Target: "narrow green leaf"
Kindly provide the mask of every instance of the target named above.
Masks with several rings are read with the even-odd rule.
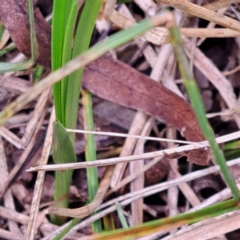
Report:
[[[118,4],[125,3],[132,2],[132,0],[118,0],[117,2]]]
[[[118,201],[115,205],[116,205],[116,209],[117,209],[118,216],[122,225],[123,229],[128,229],[129,227],[127,223],[126,219],[123,213],[123,211],[120,204],[119,203]]]
[[[146,236],[159,231],[165,231],[173,228],[173,226],[176,228],[188,224],[192,224],[198,222],[202,220],[211,218],[230,212],[234,210],[239,209],[237,201],[233,200],[228,200],[228,201],[221,203],[216,204],[194,212],[180,214],[176,216],[159,219],[148,222],[141,225],[126,229],[117,229],[92,236],[91,239],[105,240],[118,239],[127,239],[131,238],[135,239],[137,238]]]
[[[65,63],[70,60],[72,45],[71,47],[71,43],[73,36],[75,25],[75,21],[71,21],[73,17],[71,11],[74,10],[76,19],[78,11],[78,1],[55,0],[53,6],[52,33],[52,69],[55,70],[61,67]],[[68,207],[68,198],[67,194],[63,200],[58,198],[63,195],[69,191],[70,183],[72,175],[72,172],[71,172],[59,173],[56,172],[55,177],[56,175],[55,193],[54,200],[60,203],[56,206],[63,207]],[[63,87],[62,81],[54,85],[53,92],[55,109],[56,115],[56,119],[60,121],[66,127],[65,120],[65,98],[67,97],[62,95]],[[65,217],[55,216],[51,218],[59,223],[64,223],[66,219]],[[68,149],[63,146],[61,151],[68,153]],[[62,159],[62,161],[72,162],[74,159]],[[70,138],[69,134],[66,135]],[[65,188],[61,188],[62,185]],[[66,55],[70,57],[66,57]],[[73,154],[75,155],[73,150]]]
[[[62,65],[62,58],[63,50],[64,38],[67,21],[66,21],[69,15],[70,8],[71,4],[70,4],[72,1],[62,0],[54,0],[53,5],[52,29],[51,48],[52,69],[53,71],[61,67]],[[61,89],[61,82],[59,82],[54,85],[53,92],[54,101],[56,112],[56,119],[63,123],[62,116],[62,112]]]
[[[33,82],[36,83],[39,81],[44,71],[44,67],[39,65],[36,66],[38,67],[36,67],[34,72],[33,75]]]
[[[5,62],[0,62],[0,73],[11,72],[20,71],[28,69],[34,64],[32,61],[33,60],[28,60],[24,62],[11,63]]]
[[[33,6],[33,2],[32,0],[28,0],[28,13],[30,28],[30,33],[31,51],[31,59],[34,63],[39,56],[39,51],[37,39],[36,35],[35,26],[34,15]]]
[[[204,106],[202,102],[200,93],[198,87],[194,78],[186,55],[184,51],[183,44],[180,33],[178,27],[174,26],[169,29],[171,41],[173,46],[178,63],[182,79],[184,80],[184,86],[185,86],[192,104],[198,120],[200,126],[204,135],[208,141],[212,150],[216,160],[219,165],[226,182],[230,188],[232,192],[233,196],[235,200],[240,200],[240,192],[237,187],[235,181],[232,176],[226,164],[226,161],[224,157],[223,153],[220,148],[215,139],[214,133],[206,117]]]
[[[1,42],[4,31],[4,26],[1,20],[0,22],[0,40]]]
[[[77,1],[73,1],[71,5],[70,14],[69,12],[69,17],[67,20],[66,30],[64,36],[64,41],[62,55],[63,53],[62,60],[62,65],[63,65],[72,59],[72,52],[74,35],[77,21],[77,18],[79,10],[79,4]],[[62,79],[61,84],[61,104],[63,107],[61,108],[62,116],[62,123],[66,126],[65,120],[66,121],[65,115],[66,117],[66,101],[68,92],[67,88],[69,79],[70,79],[71,75],[67,77]]]
[[[91,93],[86,90],[82,90],[82,94],[84,114],[84,125],[85,129],[90,130],[94,130],[93,114]],[[93,200],[97,192],[98,188],[98,175],[96,167],[88,168],[88,169],[87,170],[88,193],[90,203]],[[85,134],[86,144],[85,151],[85,155],[86,161],[90,161],[95,160],[97,159],[96,152],[96,148],[94,136],[93,134]],[[99,221],[94,222],[92,226],[93,231],[96,232],[101,232],[102,230],[101,224],[101,220],[97,220]]]
[[[0,57],[1,57],[13,50],[17,48],[16,47],[15,44],[11,43],[13,44],[10,44],[1,50],[0,51]]]
[[[76,154],[75,155],[73,144],[68,133],[61,123],[59,121],[55,121],[53,127],[53,136],[52,151],[53,159],[55,163],[64,163],[75,162],[77,161]],[[68,207],[68,196],[69,188],[71,183],[72,175],[73,170],[67,170],[65,171],[56,171],[55,174],[55,189],[54,198],[56,202],[56,207]],[[52,216],[52,221],[53,221],[58,224],[62,224],[66,221],[66,217],[56,216]]]
[[[89,46],[95,24],[96,19],[98,15],[102,2],[102,0],[87,0],[84,5],[77,28],[76,33],[72,54],[72,58],[74,58],[78,55],[82,53],[89,48]],[[69,128],[75,128],[76,124],[78,104],[81,85],[81,80],[83,72],[83,67],[72,74],[67,82],[64,83],[66,87],[67,94],[65,94],[66,98],[65,115],[65,126]],[[71,136],[74,137],[74,135]]]
[[[86,0],[85,2],[77,29],[76,36],[73,49],[72,57],[75,57],[89,48],[90,42],[94,28],[95,24],[97,18],[102,4],[102,0]],[[70,76],[67,85],[67,89],[68,93],[66,97],[66,124],[71,128],[76,126],[77,111],[83,71],[83,67]],[[89,130],[94,130],[94,125],[92,103],[92,98],[89,92],[84,90],[83,98],[84,118],[84,127]],[[87,168],[88,193],[90,203],[94,198],[98,188],[98,179],[97,168]],[[86,161],[91,161],[97,159],[95,142],[94,135],[85,135],[86,142],[85,153]],[[102,232],[101,219],[92,224],[92,228],[94,232]]]
[[[76,218],[74,219],[73,219],[67,227],[60,232],[57,236],[52,239],[54,240],[59,240],[63,239],[63,238],[71,229],[72,228],[81,220]]]

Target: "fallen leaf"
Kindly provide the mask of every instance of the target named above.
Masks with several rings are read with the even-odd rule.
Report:
[[[12,39],[19,51],[26,55],[27,57],[31,57],[30,40],[29,21],[27,11],[27,0],[5,0],[1,1],[0,10],[0,17],[5,27],[8,31]],[[40,55],[38,59],[37,58],[37,63],[47,67],[51,67],[50,50],[50,45],[51,41],[50,37],[51,33],[51,28],[49,24],[45,20],[43,16],[38,8],[34,9],[35,24],[36,34],[38,42]]]
[[[102,98],[122,105],[131,108],[141,111],[153,116],[157,119],[162,120],[172,125],[178,129],[187,140],[199,142],[205,140],[205,139],[197,121],[195,114],[190,104],[162,85],[153,81],[148,77],[125,64],[113,59],[109,56],[105,55],[85,67],[82,85],[93,93]],[[192,162],[201,165],[207,165],[209,158],[209,148],[203,149],[193,150],[184,154]],[[177,158],[181,156],[173,156]]]

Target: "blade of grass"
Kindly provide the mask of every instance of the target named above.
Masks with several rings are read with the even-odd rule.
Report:
[[[72,56],[73,38],[75,39],[75,38],[74,34],[77,21],[77,18],[79,10],[79,5],[77,1],[73,1],[71,5],[71,7],[65,33],[64,38],[62,61],[62,66],[73,58]],[[61,103],[62,109],[58,109],[62,112],[58,114],[60,115],[61,113],[61,120],[64,126],[66,126],[65,120],[66,110],[67,88],[68,82],[71,76],[71,75],[67,77],[62,79],[61,84],[61,94],[60,92],[61,98]]]
[[[74,160],[72,161],[77,161],[72,142],[69,136],[69,135],[63,125],[58,121],[55,121],[53,127],[53,142],[52,149],[53,153],[52,153],[54,161],[57,162],[65,162],[70,160],[68,159]],[[71,182],[72,176],[72,172],[74,171],[56,171],[55,174],[55,189],[54,198],[56,202],[56,206],[59,207],[67,207],[68,205],[68,197],[69,187]],[[51,215],[51,220],[57,224],[61,224],[65,222],[66,221],[66,217]]]
[[[54,71],[59,68],[62,67],[62,56],[63,52],[64,36],[67,22],[67,18],[69,15],[69,10],[73,1],[70,2],[66,0],[54,0],[53,5],[52,29],[51,48],[52,70]],[[61,83],[59,82],[54,85],[53,92],[54,101],[56,112],[56,119],[63,123],[62,120],[62,114],[61,112],[63,108],[61,105]]]
[[[69,2],[65,0],[61,0],[59,1],[54,1],[54,6],[53,21],[52,25],[54,30],[52,34],[52,65],[53,69],[59,68],[65,63],[71,59],[71,53],[72,47],[71,43],[74,36],[74,30],[76,22],[78,11],[78,1],[73,1]],[[54,200],[58,202],[58,206],[64,207],[68,207],[68,196],[65,194],[69,191],[71,179],[65,179],[72,176],[72,171],[64,171],[62,174],[62,178],[56,171],[55,176],[55,193]],[[66,109],[65,103],[67,94],[69,94],[64,86],[66,79],[63,79],[62,81],[54,85],[54,102],[56,113],[56,119],[58,120],[66,127],[65,115]],[[51,219],[57,223],[64,223],[67,218],[53,214]],[[66,163],[72,162],[72,158],[54,158],[54,162],[57,163],[63,162]],[[55,154],[61,154],[61,151],[69,151],[64,148],[62,149],[58,149],[59,153]],[[62,195],[66,195],[65,199],[61,199],[59,202],[59,196],[64,196]],[[70,144],[75,143],[73,138]],[[74,113],[70,113],[71,116]],[[76,155],[74,159],[76,161]],[[60,186],[66,186],[63,188]],[[70,134],[67,135],[71,136]]]
[[[212,206],[193,212],[180,214],[174,217],[160,219],[148,222],[138,226],[127,229],[117,229],[113,231],[106,232],[96,235],[98,234],[88,237],[84,238],[85,240],[96,239],[100,240],[117,239],[127,239],[131,238],[135,239],[141,237],[146,236],[153,233],[161,231],[167,231],[188,224],[192,224],[200,221],[206,219],[215,217],[223,214],[229,212],[239,209],[237,201],[232,199],[224,202],[216,204]]]
[[[62,63],[63,56],[64,40],[66,35],[65,31],[67,27],[70,10],[75,1],[70,2],[66,0],[55,0],[53,4],[52,30],[51,51],[52,67],[52,71],[62,67],[63,61]],[[54,201],[57,201],[57,207],[68,207],[68,194],[70,186],[72,174],[72,171],[64,171],[60,173],[55,172],[55,186],[54,190],[55,192],[54,197]],[[58,138],[58,136],[54,136],[56,134],[60,134],[56,131],[60,131],[65,134],[64,123],[64,116],[63,118],[64,107],[62,103],[63,98],[61,94],[62,88],[62,82],[54,84],[53,90],[54,104],[55,108],[56,118],[60,123],[56,124],[55,130],[57,130],[53,132],[53,138]],[[55,163],[67,163],[77,159],[73,151],[74,159],[63,157],[61,159],[61,153],[66,154],[68,150],[62,145],[61,147],[55,148],[55,154],[53,155],[53,159]],[[63,224],[67,218],[62,216],[55,215],[51,215],[51,221],[58,224]],[[72,38],[72,35],[67,35],[68,38]],[[71,139],[68,147],[72,144]],[[71,47],[67,50],[70,51]],[[61,198],[62,195],[65,198]],[[61,122],[63,125],[61,127]],[[73,149],[73,146],[70,147]],[[73,26],[75,26],[75,22]],[[54,142],[53,147],[54,149]]]
[[[91,0],[87,0],[84,5],[77,28],[74,45],[73,47],[72,58],[73,58],[87,50],[89,47],[90,42],[95,23],[97,17],[103,0],[97,0],[93,1]],[[81,80],[83,72],[83,67],[75,72],[70,76],[71,80],[65,81],[66,87],[64,86],[65,91],[67,92],[66,96],[65,117],[65,123],[66,127],[71,128],[71,127],[75,128],[76,124],[79,96],[81,84]],[[73,139],[74,134],[72,134]]]
[[[0,22],[0,39],[2,40],[3,35],[4,31],[4,26],[1,20]]]
[[[11,63],[5,62],[1,62],[0,65],[0,73],[12,72],[16,71],[20,71],[30,68],[33,64],[32,60],[28,60],[24,62]]]
[[[87,0],[84,5],[79,24],[77,29],[76,38],[76,44],[74,44],[73,53],[72,58],[83,52],[89,48],[90,42],[95,24],[99,12],[102,5],[102,0]],[[71,93],[67,96],[66,103],[66,123],[70,126],[76,126],[77,111],[76,111],[70,115],[70,110],[77,109],[78,103],[78,99],[82,78],[84,68],[81,68],[73,74],[72,78],[68,83],[68,89]],[[92,99],[91,94],[87,91],[83,90],[83,95],[82,97],[84,113],[84,125],[86,129],[94,129],[93,113],[92,104]],[[98,179],[97,168],[87,169],[87,174],[88,190],[89,202],[93,201],[94,198],[98,189]],[[91,136],[85,133],[86,144],[85,151],[85,155],[86,161],[91,161],[97,159],[96,155],[96,151],[95,140],[93,135]],[[92,224],[92,228],[94,232],[102,232],[101,219]],[[72,102],[72,97],[71,92],[75,92],[76,100]]]
[[[33,6],[33,2],[32,0],[28,0],[28,14],[30,26],[30,34],[31,52],[31,58],[32,62],[36,62],[35,61],[39,56],[39,52],[37,39],[36,35],[35,26],[34,15]]]
[[[12,50],[16,49],[16,46],[13,44],[9,44],[8,46],[1,50],[0,51],[0,57],[1,57],[8,53],[9,52],[13,51]]]
[[[186,55],[184,51],[183,44],[180,33],[179,28],[173,25],[169,30],[170,32],[171,40],[175,53],[178,63],[182,79],[184,80],[184,86],[185,86],[192,104],[194,109],[200,126],[207,140],[208,140],[216,160],[219,165],[226,182],[230,188],[232,192],[233,196],[235,200],[240,200],[240,193],[232,176],[226,164],[226,161],[222,152],[220,148],[215,139],[213,131],[207,119],[204,107],[201,98],[200,93],[194,78]]]
[[[89,48],[89,46],[92,34],[96,19],[98,15],[102,2],[101,0],[94,1],[90,0],[86,0],[84,5],[77,28],[76,34],[74,37],[74,33],[77,17],[78,11],[78,7],[79,3],[73,1],[70,8],[70,13],[69,17],[66,21],[66,31],[65,38],[63,35],[63,48],[62,65],[68,61],[84,51]],[[63,80],[60,87],[58,85],[54,93],[58,96],[59,94],[61,99],[55,99],[57,116],[62,123],[66,127],[71,127],[75,128],[76,124],[78,109],[78,105],[83,69],[79,69],[79,70]],[[96,192],[98,185],[97,170],[93,171],[92,169],[88,171],[88,188],[90,192],[89,200],[92,201]],[[94,139],[90,137],[87,141],[87,149],[86,160],[96,160],[96,154]],[[74,143],[75,134],[71,133],[70,136]],[[98,226],[95,230],[100,229],[101,224],[98,224]],[[72,50],[72,39],[74,39],[74,44]],[[60,103],[56,102],[56,100],[60,100]],[[92,104],[88,105],[88,109]],[[89,113],[86,117],[89,118]],[[90,97],[88,94],[88,100]],[[65,13],[69,11],[65,11]]]
[[[129,229],[129,227],[127,223],[126,219],[123,213],[123,211],[120,204],[119,203],[118,201],[115,205],[116,205],[116,207],[119,219],[121,223],[123,228],[125,229]]]
[[[44,67],[43,67],[39,65],[38,64],[33,74],[33,82],[35,83],[39,82],[41,77],[42,77],[44,71]]]
[[[87,90],[83,90],[82,93],[83,104],[84,114],[84,123],[85,129],[92,130],[94,129],[93,114],[92,103],[92,99],[91,95]],[[94,198],[98,189],[98,176],[97,169],[98,168],[94,167],[92,168],[88,168],[87,171],[88,193],[90,203]],[[98,159],[97,158],[96,153],[96,149],[94,135],[90,134],[85,134],[86,145],[85,150],[85,155],[86,161],[90,161]],[[101,232],[102,230],[101,225],[101,221],[100,220],[95,222],[92,226],[94,232]]]
[[[69,230],[75,226],[79,221],[81,219],[76,218],[74,219],[73,219],[67,227],[60,232],[57,236],[52,239],[55,240],[59,240],[63,239],[65,235],[69,232]]]

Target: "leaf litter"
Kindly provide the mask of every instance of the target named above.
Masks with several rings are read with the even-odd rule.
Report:
[[[98,96],[96,101],[108,100],[132,109],[146,113],[152,116],[157,120],[151,128],[151,136],[165,136],[169,129],[174,127],[181,132],[177,134],[178,138],[186,137],[188,141],[204,141],[203,136],[196,121],[192,108],[187,102],[161,85],[152,81],[147,76],[153,63],[144,64],[150,50],[156,57],[161,48],[156,45],[148,45],[148,50],[143,52],[143,56],[140,55],[134,64],[134,68],[122,63],[108,55],[102,57],[87,66],[84,75],[83,86]],[[212,104],[208,109],[208,113],[215,113],[227,109],[233,110],[233,115],[226,121],[220,116],[212,119],[211,123],[216,135],[221,135],[237,131],[239,124],[238,110],[236,106],[239,93],[239,72],[234,73],[220,82],[216,75],[222,76],[220,71],[230,71],[239,65],[238,55],[233,56],[234,49],[238,49],[239,39],[234,34],[234,38],[227,38],[220,41],[206,39],[195,52],[193,63],[205,76],[212,83],[199,88],[202,92],[206,90],[211,92],[210,100]],[[25,8],[26,1],[19,1],[20,5],[12,0],[0,7],[0,16],[3,23],[19,51],[27,56],[31,55],[29,40],[23,36],[29,36],[28,21]],[[21,138],[20,147],[25,143],[26,147],[21,155],[21,159],[24,155],[29,156],[28,147],[31,147],[31,140],[27,145],[22,136],[30,125],[29,119],[37,108],[35,101],[19,113],[15,115],[15,122],[10,121],[4,126],[14,134],[17,139]],[[35,9],[38,41],[40,48],[40,56],[37,62],[48,68],[50,64],[50,29],[39,10]],[[158,217],[168,216],[168,211],[155,210],[154,206],[168,206],[168,201],[175,196],[164,192],[145,199],[144,203],[149,209],[145,208],[143,215],[144,221],[152,219],[149,215],[154,208]],[[4,101],[1,105],[1,110],[14,98],[28,89],[31,84],[31,76],[27,75],[16,79],[23,83],[23,89],[19,91],[7,83],[12,77],[8,77],[1,87],[12,95],[4,95]],[[217,180],[211,180],[215,183],[214,190],[209,189],[209,185],[199,180],[197,190],[193,187],[192,195],[203,191],[207,192],[206,198],[216,195],[226,186],[219,175]],[[109,152],[113,151],[112,156],[117,156],[113,149],[122,146],[123,142],[108,136],[103,139],[96,140],[99,152]],[[209,164],[209,151],[192,150],[188,154],[188,162],[203,165]],[[10,176],[18,159],[18,155],[13,153],[17,150],[10,146],[9,140],[1,133],[8,161]],[[121,124],[109,122],[112,113],[105,112],[104,121],[100,122],[98,128],[105,131],[127,132]],[[12,184],[12,194],[16,197],[17,193],[15,185],[20,183],[27,193],[33,191],[33,180],[25,178],[22,170],[20,178],[14,175]],[[220,25],[226,20],[231,25],[233,30],[238,30],[237,15],[228,5],[219,7],[228,7],[225,19],[217,20],[210,14],[211,20]],[[145,8],[136,2],[128,5],[130,11],[135,19],[141,18],[144,12],[147,16],[151,12],[153,1],[149,1],[151,8]],[[173,60],[171,67],[166,65],[162,77],[174,82],[179,76]],[[158,143],[146,142],[142,152],[167,147],[164,143]],[[188,193],[184,196],[179,195],[176,207],[177,212],[188,205]],[[19,197],[13,209],[29,210],[30,202],[25,202]],[[183,175],[187,173],[187,164],[186,159],[179,159],[177,168],[173,171],[180,171]],[[148,177],[163,169],[163,165],[152,166],[152,171],[145,173],[145,184],[149,185]],[[49,230],[44,229],[44,224],[40,225],[40,233],[46,235],[57,228],[48,223]],[[7,229],[13,235],[18,233],[18,227],[14,228],[9,220]],[[156,184],[169,174],[170,169],[169,165],[161,177],[150,184]],[[16,21],[8,16],[12,16],[16,10],[21,16],[22,21]],[[49,123],[49,114],[47,114],[41,126],[44,131]],[[76,196],[85,195],[87,186],[82,186]],[[183,23],[186,28],[191,27],[192,15]],[[121,117],[127,114],[127,110],[116,111],[114,115]],[[220,47],[217,52],[222,55],[207,53],[216,46]],[[45,111],[51,111],[51,99],[46,106]],[[82,151],[77,151],[79,161],[83,161]],[[174,6],[177,1],[161,1],[167,4]],[[73,202],[73,206],[79,206],[85,203],[78,199],[79,203]],[[207,24],[203,20],[199,20],[199,28]],[[123,28],[112,16],[114,24]],[[232,57],[234,59],[232,65],[228,64],[228,60]],[[26,226],[27,221],[18,220],[18,222]],[[121,55],[127,54],[127,50],[121,49]],[[190,51],[190,43],[186,43],[186,49]],[[201,5],[208,4],[208,1],[201,1]],[[184,93],[183,87],[179,84],[180,91]],[[32,131],[37,127],[36,119]],[[196,6],[196,12],[191,12],[197,16],[198,10]],[[192,165],[193,170],[197,169],[197,165]],[[45,163],[49,155],[49,151],[45,157]],[[228,88],[223,88],[223,84],[227,84]],[[80,170],[76,170],[76,175],[80,174]],[[147,40],[151,41],[151,33]],[[79,128],[81,122],[79,112]],[[140,68],[145,74],[139,73]],[[49,9],[49,3],[44,6]],[[139,223],[139,218],[133,221]],[[34,145],[37,140],[32,139]],[[133,150],[136,143],[132,143]],[[205,56],[200,55],[202,50]],[[183,154],[174,157],[180,158]],[[129,191],[126,187],[123,192]],[[213,7],[208,7],[212,12]],[[207,97],[203,94],[203,100]],[[122,173],[125,177],[127,177],[126,173]],[[181,192],[185,192],[180,186]],[[35,210],[35,216],[39,209]],[[121,227],[117,223],[115,227]],[[25,217],[22,212],[21,218]],[[140,44],[133,41],[133,44]],[[14,54],[18,54],[17,49]],[[140,134],[140,129],[136,134]],[[229,234],[228,239],[232,239]],[[144,121],[142,126],[146,125]],[[40,140],[42,146],[43,140]]]

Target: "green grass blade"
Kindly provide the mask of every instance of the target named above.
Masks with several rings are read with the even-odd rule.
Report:
[[[4,30],[4,26],[1,20],[0,22],[0,41],[1,41],[3,36]]]
[[[78,26],[76,34],[76,38],[73,49],[72,57],[75,57],[89,48],[90,42],[94,28],[95,24],[97,18],[102,4],[102,0],[86,0],[84,5]],[[68,93],[66,100],[66,123],[70,128],[76,126],[77,111],[78,107],[78,102],[80,90],[83,71],[83,67],[69,77],[68,86]],[[83,96],[84,120],[84,124],[85,128],[89,129],[94,130],[94,126],[91,94],[87,91],[82,91],[84,92]],[[97,168],[88,168],[87,171],[88,193],[90,203],[94,198],[98,188],[98,179]],[[86,143],[85,151],[85,155],[86,161],[96,160],[96,151],[95,140],[93,135],[85,135]],[[92,224],[92,228],[94,232],[102,232],[101,219]]]
[[[81,220],[76,218],[74,219],[73,219],[67,227],[60,232],[57,236],[52,239],[54,240],[59,240],[63,239],[63,238],[71,229],[72,228]]]
[[[63,50],[62,53],[62,64],[66,63],[74,57],[81,53],[85,50],[89,48],[90,42],[96,19],[98,15],[102,2],[101,0],[94,1],[90,0],[87,0],[84,5],[77,28],[76,35],[74,36],[75,29],[78,12],[79,4],[77,1],[73,1],[70,5],[69,14],[68,20],[66,17],[65,20],[66,24],[65,26],[66,30],[64,34],[62,46]],[[62,81],[60,86],[57,86],[54,92],[57,97],[55,101],[57,116],[64,126],[68,128],[75,128],[77,119],[78,105],[80,91],[81,81],[83,69],[80,69]],[[90,200],[94,197],[98,185],[97,172],[95,168],[95,171],[91,170],[89,175],[91,180],[89,183],[91,183],[89,187],[91,193]],[[88,160],[96,160],[96,152],[94,139],[89,139],[90,143],[88,150],[91,154]],[[71,133],[71,137],[73,141],[75,135]],[[100,229],[100,223],[95,230]],[[74,38],[74,46],[71,45]],[[91,156],[92,155],[95,151],[95,156]],[[67,10],[65,14],[69,11]],[[92,187],[94,184],[94,188]]]
[[[68,21],[67,26],[63,49],[63,64],[81,53],[89,48],[89,46],[95,24],[96,19],[98,15],[102,2],[101,0],[86,0],[84,5],[81,14],[79,22],[77,26],[76,35],[74,36],[74,32],[77,18],[78,10],[78,2],[72,3],[72,4]],[[62,121],[64,125],[68,128],[75,128],[77,119],[78,105],[83,69],[79,69],[79,70],[63,80],[61,86],[61,91]],[[90,202],[94,197],[98,187],[97,169],[91,169],[87,171],[88,182],[89,196]],[[87,137],[86,158],[87,161],[96,160],[96,152],[94,138],[91,137]],[[101,223],[94,223],[94,231],[98,231],[101,230]],[[72,47],[72,43],[73,35],[74,37],[74,41],[73,50],[71,51]],[[87,117],[91,121],[93,117],[88,114]],[[74,135],[72,132],[71,137],[74,142]],[[91,105],[87,105],[88,108],[92,106]],[[85,124],[88,125],[89,121]],[[90,98],[89,94],[87,98]]]
[[[123,213],[123,211],[120,204],[119,203],[118,201],[116,204],[116,208],[118,215],[119,218],[123,228],[126,229],[130,228],[129,227],[127,223],[126,219]]]
[[[15,43],[14,45],[13,43],[3,49],[1,50],[0,51],[0,57],[1,57],[13,50],[16,49]]]
[[[84,123],[85,129],[90,130],[94,130],[93,114],[92,103],[92,99],[91,95],[87,90],[83,90],[82,93],[83,104],[84,114]],[[87,168],[87,174],[88,190],[89,202],[92,202],[95,196],[98,189],[98,176],[97,169],[98,168],[95,167],[91,168]],[[96,148],[94,136],[93,134],[85,134],[86,145],[85,150],[85,155],[86,161],[90,161],[95,160],[97,159],[96,152]],[[98,220],[92,224],[92,228],[94,232],[101,232],[102,230],[101,224],[101,220]]]
[[[37,39],[36,35],[35,26],[34,15],[33,6],[33,2],[32,0],[28,0],[28,13],[30,28],[30,33],[31,51],[31,59],[34,63],[39,56],[39,52]]]
[[[76,153],[75,155],[73,144],[66,130],[63,126],[59,121],[55,121],[53,127],[53,143],[52,148],[53,154],[53,159],[55,163],[64,163],[69,161],[73,162],[77,162]],[[54,198],[56,202],[56,207],[67,207],[68,205],[68,195],[72,177],[72,170],[70,170],[65,171],[56,171],[55,174],[55,189]],[[53,221],[58,224],[62,224],[66,221],[66,217],[56,216],[52,216],[52,221]]]
[[[33,81],[35,84],[40,81],[40,79],[42,76],[44,72],[44,67],[39,65],[38,64],[33,74]]]
[[[53,5],[52,29],[51,45],[51,49],[52,69],[53,71],[61,67],[62,67],[62,58],[64,39],[65,32],[66,26],[66,20],[69,13],[69,1],[65,0],[54,0]],[[61,83],[59,82],[54,85],[53,92],[54,101],[56,112],[56,120],[57,118],[60,122],[64,122],[62,120],[62,109],[63,109],[61,105]]]
[[[73,50],[72,57],[73,58],[87,50],[89,47],[90,42],[95,23],[97,17],[103,0],[87,0],[84,5],[77,29],[76,34]],[[83,71],[83,69],[80,69],[74,73],[70,76],[71,78],[67,83],[66,108],[65,118],[67,128],[75,128],[76,124],[77,114],[78,103],[81,84],[81,80]]]
[[[169,217],[161,219],[151,221],[138,226],[126,229],[118,229],[111,231],[92,236],[90,239],[106,240],[115,239],[127,239],[131,238],[135,239],[141,237],[149,235],[158,231],[167,231],[187,224],[191,224],[207,219],[222,215],[223,214],[239,209],[238,202],[232,199],[228,201],[221,203],[216,204],[212,206],[193,212],[180,214],[174,217]]]
[[[133,1],[131,0],[118,0],[117,3],[119,4],[124,3],[128,3]]]
[[[5,62],[0,62],[0,73],[12,72],[16,71],[20,71],[25,70],[31,67],[33,64],[32,60],[28,60],[24,62],[11,63]]]
[[[79,4],[77,1],[73,1],[71,5],[71,7],[68,20],[66,27],[64,42],[63,48],[62,65],[63,65],[72,59],[72,57],[73,39],[76,37],[74,35],[77,18],[79,9]],[[63,106],[61,110],[62,114],[62,123],[66,126],[65,120],[66,112],[66,107],[67,91],[67,87],[70,76],[67,77],[62,79],[61,84],[61,105]]]
[[[69,56],[71,55],[71,51],[72,47],[70,43],[73,38],[73,32],[75,25],[75,21],[69,23],[69,18],[71,21],[71,12],[74,8],[76,19],[78,11],[77,4],[78,6],[78,1],[55,0],[53,8],[52,31],[52,69],[54,70],[60,68],[65,62],[70,60],[70,56],[67,60],[63,53],[70,52]],[[64,207],[68,207],[68,195],[63,199],[59,199],[59,196],[62,196],[69,192],[70,183],[71,179],[67,179],[72,176],[72,171],[66,171],[63,173],[56,173],[55,184],[55,193],[54,200],[58,202],[58,206]],[[63,81],[62,81],[54,85],[53,93],[54,97],[54,102],[56,113],[56,119],[59,120],[65,127],[65,107],[64,102],[66,97],[62,95],[63,87]],[[54,160],[56,164],[60,162],[68,163],[74,160],[70,158],[63,158],[61,159],[57,158]],[[59,216],[55,216],[51,219],[60,223],[65,223],[66,218]],[[68,154],[68,149],[64,148],[56,150],[56,155],[60,155],[64,151]],[[69,31],[70,26],[72,30],[73,29],[71,34]],[[61,188],[62,185],[65,188]],[[69,133],[68,136],[69,139]]]
[[[84,115],[84,121],[85,129],[88,130],[94,130],[93,115],[92,104],[92,100],[91,95],[87,90],[83,90],[82,93],[83,97]],[[89,201],[91,202],[95,196],[98,187],[99,186],[94,183],[98,182],[97,173],[97,169],[98,168],[94,167],[93,168],[89,168],[87,169],[87,173],[89,180],[89,184],[91,185],[88,185],[89,191]],[[86,160],[89,161],[96,160],[96,150],[94,136],[93,134],[87,134],[85,135],[86,147],[86,154],[85,152]]]
[[[171,41],[175,52],[179,67],[182,79],[184,80],[184,86],[185,86],[192,104],[198,120],[200,126],[205,136],[209,143],[214,155],[216,160],[219,165],[226,182],[230,188],[232,192],[234,199],[239,200],[240,198],[240,193],[232,176],[226,164],[226,161],[222,152],[220,148],[215,139],[213,131],[207,119],[204,107],[202,102],[200,93],[197,85],[195,81],[186,55],[184,51],[183,45],[178,27],[171,27],[170,30]]]

